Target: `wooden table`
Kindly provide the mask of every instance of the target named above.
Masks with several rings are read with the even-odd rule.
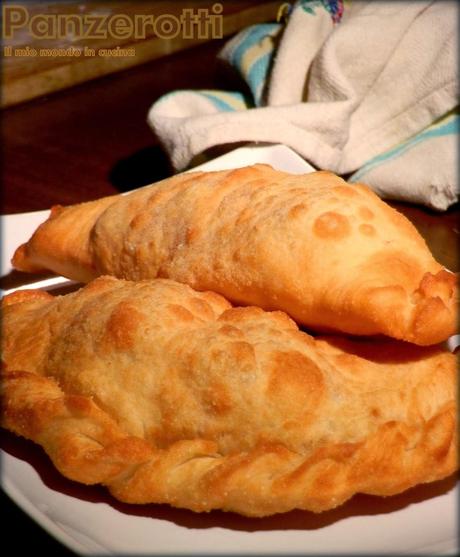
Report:
[[[216,65],[215,57],[223,41],[215,42],[196,47],[121,73],[109,76],[59,93],[8,109],[3,114],[3,213],[14,213],[46,209],[55,204],[70,204],[132,189],[164,178],[172,173],[167,158],[146,122],[146,114],[152,102],[165,93],[178,88],[235,88],[232,77],[222,72]],[[447,212],[440,214],[412,205],[394,204],[414,222],[427,241],[438,260],[452,270],[458,271],[458,205]],[[71,553],[52,540],[19,511],[5,501],[2,495],[2,503],[7,505],[10,517],[17,527],[12,530],[7,526],[2,539],[6,546],[9,537],[17,551],[30,547],[31,540],[35,551],[46,550],[48,555],[66,555]]]

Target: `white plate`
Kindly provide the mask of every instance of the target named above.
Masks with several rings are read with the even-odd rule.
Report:
[[[58,474],[39,447],[8,435],[2,451],[2,487],[18,505],[52,535],[78,553],[90,555],[116,554],[183,555],[199,554],[210,555],[236,554],[240,555],[339,554],[457,554],[458,536],[456,524],[458,486],[453,478],[430,485],[418,487],[404,494],[386,499],[359,495],[338,509],[318,515],[298,511],[263,519],[248,519],[229,513],[214,512],[204,515],[157,505],[131,506],[119,503],[111,498],[103,488],[83,486],[67,480]],[[267,162],[277,168],[300,173],[313,169],[286,146],[239,148],[200,167],[209,170],[237,167],[259,162]],[[15,248],[29,237],[37,225],[46,218],[48,211],[2,217],[3,232],[2,269],[3,276],[11,271],[9,260]],[[41,278],[18,276],[9,276],[10,287],[56,287],[67,281],[61,278]]]

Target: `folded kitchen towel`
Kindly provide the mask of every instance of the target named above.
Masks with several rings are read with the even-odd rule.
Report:
[[[375,192],[383,197],[417,203],[419,202],[436,209],[443,210],[458,201],[458,174],[459,170],[458,143],[460,128],[460,115],[457,109],[414,136],[391,149],[375,157],[369,161],[349,178],[349,182],[361,182],[372,185]]]
[[[459,117],[455,109],[458,103],[457,26],[458,4],[452,1],[359,1],[343,4],[339,1],[323,0],[302,0],[291,6],[286,23],[278,22],[249,27],[227,43],[219,57],[235,67],[246,82],[250,94],[234,91],[175,91],[164,96],[154,103],[148,114],[148,121],[166,148],[176,169],[183,169],[195,155],[214,145],[243,141],[285,143],[317,168],[330,170],[368,184],[383,197],[422,203],[437,209],[445,209],[458,199],[457,148]]]

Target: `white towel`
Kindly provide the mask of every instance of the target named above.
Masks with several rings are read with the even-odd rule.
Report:
[[[445,209],[458,199],[457,155],[456,140],[459,128],[459,115],[454,110],[458,103],[457,29],[458,3],[450,1],[360,1],[346,5],[339,23],[336,10],[331,16],[331,5],[338,4],[324,0],[302,0],[293,7],[285,28],[280,24],[267,24],[250,28],[228,42],[220,57],[239,67],[253,94],[252,100],[237,92],[194,91],[178,91],[160,98],[149,111],[148,120],[167,150],[176,169],[183,169],[195,155],[212,146],[243,141],[285,143],[317,168],[331,170],[341,175],[352,175],[350,179],[367,183],[383,197],[402,199],[425,204],[438,209]]]

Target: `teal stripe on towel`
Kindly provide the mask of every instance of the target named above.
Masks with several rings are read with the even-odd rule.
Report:
[[[444,124],[442,125],[431,127],[420,133],[403,143],[375,157],[369,161],[354,174],[350,177],[349,181],[358,181],[368,172],[380,164],[384,163],[400,156],[423,141],[433,138],[453,134],[459,134],[460,130],[460,118],[458,114],[455,114],[454,117]]]
[[[250,88],[254,96],[256,106],[260,106],[260,103],[270,64],[273,57],[273,50],[272,52],[268,52],[254,62],[249,71],[247,78]]]
[[[259,24],[249,28],[247,35],[243,36],[240,43],[235,48],[229,55],[229,62],[235,65],[240,69],[242,58],[248,49],[269,34],[274,30],[279,28],[279,24],[274,23],[272,24],[267,23],[265,24]]]
[[[225,59],[232,63],[235,56],[235,51],[242,43],[245,40],[252,30],[254,26],[250,26],[242,31],[225,45],[224,49],[227,49]]]
[[[225,112],[231,112],[236,111],[236,108],[223,100],[221,97],[216,96],[211,93],[207,93],[202,91],[198,91],[198,93],[210,100],[220,111]],[[232,95],[235,99],[235,100],[242,103],[242,108],[248,108],[248,104],[247,100],[243,94],[236,92],[229,92],[225,94]]]

